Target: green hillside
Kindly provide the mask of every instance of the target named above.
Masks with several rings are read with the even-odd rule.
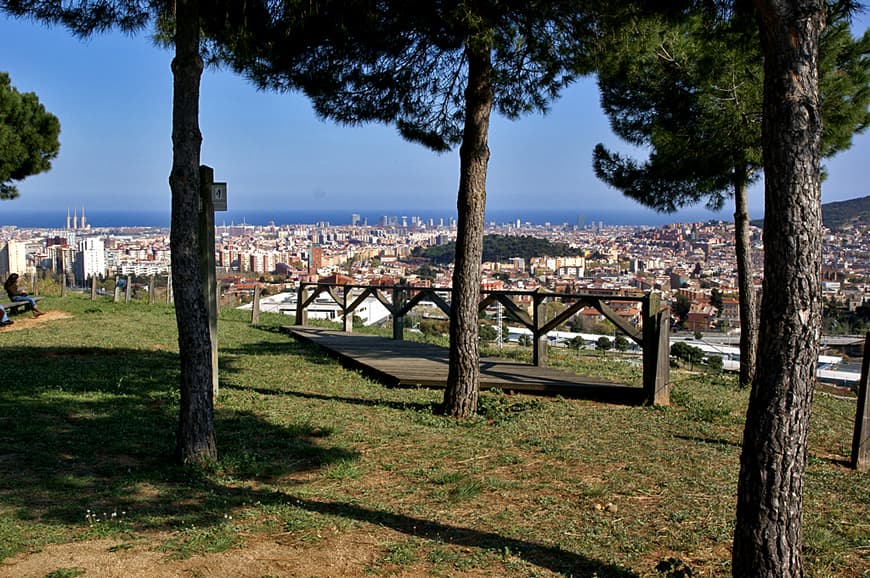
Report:
[[[870,196],[863,197],[849,200],[826,203],[822,205],[822,216],[824,226],[834,230],[840,229],[845,225],[855,225],[870,226]],[[752,225],[762,227],[764,222],[763,219],[752,220]]]
[[[866,196],[860,198],[823,204],[822,209],[823,222],[825,226],[831,229],[838,229],[848,224],[870,226],[870,196]]]
[[[220,322],[220,392],[214,409],[219,460],[202,469],[172,464],[178,404],[178,366],[174,311],[170,306],[90,300],[75,296],[45,298],[43,318],[15,315],[15,325],[0,331],[4,378],[0,390],[0,548],[4,576],[347,576],[658,577],[657,565],[690,568],[693,576],[729,576],[739,455],[747,395],[731,376],[673,369],[670,408],[632,407],[579,400],[482,393],[481,414],[463,423],[431,413],[442,392],[425,389],[387,389],[278,331],[290,318],[263,314],[263,326],[251,327],[248,312],[222,311]],[[847,469],[855,402],[816,393],[804,497],[805,575],[855,577],[870,574],[868,476]],[[640,369],[616,353],[580,355],[573,350],[553,348],[550,357],[554,364],[588,374],[640,383]],[[526,360],[530,349],[515,348],[502,351]]]
[[[491,234],[483,237],[483,261],[505,261],[512,258],[522,258],[526,260],[530,258],[546,256],[551,257],[576,255],[578,250],[570,248],[567,244],[554,243],[546,239],[526,235],[520,236],[511,236]],[[444,245],[438,245],[425,248],[415,248],[414,255],[427,258],[438,264],[447,264],[453,262],[455,254],[455,242],[451,242]]]

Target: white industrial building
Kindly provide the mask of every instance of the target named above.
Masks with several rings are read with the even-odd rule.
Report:
[[[309,319],[321,319],[338,322],[344,321],[341,308],[328,294],[323,293],[305,309]],[[265,312],[277,313],[295,316],[297,308],[297,292],[284,292],[274,295],[262,297],[260,301],[260,311]],[[379,301],[375,298],[370,296],[365,300],[354,310],[353,315],[361,319],[364,325],[369,326],[382,322],[390,316],[389,310]],[[252,304],[248,303],[239,307],[239,309],[251,310]]]

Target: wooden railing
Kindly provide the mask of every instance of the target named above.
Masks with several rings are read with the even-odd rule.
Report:
[[[643,386],[648,403],[666,406],[669,402],[669,307],[662,304],[657,293],[649,293],[639,296],[605,295],[593,293],[559,293],[543,290],[527,291],[513,290],[483,291],[478,309],[480,313],[495,302],[502,305],[506,314],[531,331],[533,348],[533,365],[547,366],[547,334],[563,324],[584,307],[593,307],[612,323],[618,330],[640,346],[643,352]],[[307,308],[323,293],[328,294],[341,309],[344,331],[352,332],[353,312],[369,297],[374,297],[388,310],[393,319],[393,338],[401,341],[404,337],[405,318],[414,307],[424,301],[431,302],[449,317],[451,312],[450,297],[453,289],[399,285],[385,286],[338,284],[300,283],[297,296],[296,324],[302,326],[307,323]],[[641,321],[638,327],[614,311],[609,302],[641,302]],[[556,300],[567,306],[551,318],[547,319],[545,303]],[[531,301],[531,313],[517,305],[513,298],[522,296]]]

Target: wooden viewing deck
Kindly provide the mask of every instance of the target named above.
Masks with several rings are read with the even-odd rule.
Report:
[[[423,343],[394,340],[377,336],[348,334],[340,331],[298,326],[281,328],[298,339],[318,345],[346,366],[358,370],[387,386],[445,388],[448,372],[448,352],[445,348]],[[629,404],[642,404],[645,399],[643,389],[545,367],[538,367],[515,361],[492,358],[481,358],[480,389],[500,389],[504,391],[581,398]]]

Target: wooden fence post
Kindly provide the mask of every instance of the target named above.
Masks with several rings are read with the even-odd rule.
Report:
[[[155,301],[155,276],[151,275],[149,279],[149,293],[148,304],[153,305]]]
[[[304,309],[304,304],[308,296],[308,292],[305,284],[300,282],[297,292],[297,307],[295,324],[298,326],[303,326],[307,325],[307,310]]]
[[[536,292],[533,297],[533,333],[532,337],[533,357],[533,365],[537,367],[548,367],[548,348],[549,344],[546,334],[541,334],[541,328],[546,323],[544,296]]]
[[[255,325],[259,324],[260,312],[260,288],[258,283],[256,283],[253,294],[252,309],[252,313],[251,324]]]
[[[343,303],[342,307],[343,311],[343,329],[345,333],[353,333],[353,312],[348,310],[348,308],[351,303],[350,295],[351,291],[346,285],[343,289]]]
[[[59,251],[60,287],[60,296],[65,298],[66,290],[65,262],[63,251]]]
[[[868,399],[868,381],[870,381],[870,332],[868,332],[865,339],[862,368],[858,389],[857,407],[853,439],[851,461],[852,467],[862,472],[870,469],[870,399]]]
[[[643,385],[644,393],[647,403],[654,405],[669,405],[669,340],[670,308],[666,306],[662,307],[659,294],[650,292],[642,304],[643,340]]]
[[[126,279],[125,296],[125,303],[130,303],[132,298],[132,275],[127,275]]]
[[[91,278],[91,301],[96,300],[97,296],[97,280],[96,275],[92,275]]]
[[[404,289],[397,286],[393,288],[393,305],[395,312],[393,316],[393,339],[400,341],[404,339],[404,315],[400,311],[404,304]]]

